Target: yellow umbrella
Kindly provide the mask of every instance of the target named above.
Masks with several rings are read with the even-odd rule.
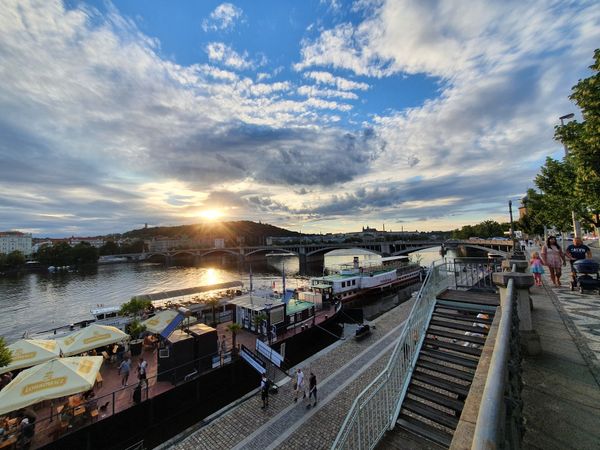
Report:
[[[142,322],[142,324],[146,326],[146,330],[155,333],[160,334],[179,314],[177,310],[170,309],[168,310],[164,310],[159,312],[152,317]]]
[[[84,357],[58,358],[30,368],[23,371],[0,392],[0,415],[8,413],[42,401],[70,395],[88,390],[93,387],[98,372],[103,361],[103,357],[99,356]]]
[[[92,324],[86,327],[57,340],[64,356],[69,356],[79,354],[89,350],[122,341],[130,336],[113,326],[107,326]]]
[[[23,339],[7,346],[12,356],[12,362],[6,366],[0,367],[0,374],[14,370],[33,366],[59,357],[60,351],[58,344],[55,340],[49,340]]]

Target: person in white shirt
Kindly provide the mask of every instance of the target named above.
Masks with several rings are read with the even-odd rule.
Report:
[[[299,368],[298,367],[296,375],[295,388],[295,393],[294,402],[297,402],[299,395],[301,391],[303,395],[302,399],[306,397],[306,393],[304,387],[304,375],[301,369]]]

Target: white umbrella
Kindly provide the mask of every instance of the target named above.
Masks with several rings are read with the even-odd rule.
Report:
[[[146,330],[155,333],[160,334],[179,314],[177,310],[170,309],[168,310],[164,310],[157,313],[152,317],[142,322],[142,324],[146,326]]]
[[[88,326],[57,340],[64,356],[76,355],[92,349],[122,341],[130,336],[113,326],[108,326],[92,324]]]
[[[103,361],[101,356],[58,358],[30,368],[23,371],[0,392],[0,415],[8,413],[42,401],[70,395],[91,389],[95,382],[97,374]]]
[[[59,357],[60,353],[60,349],[58,343],[54,340],[21,339],[12,344],[8,345],[7,347],[11,353],[12,359],[11,363],[6,366],[0,367],[0,374],[15,370],[33,366]]]

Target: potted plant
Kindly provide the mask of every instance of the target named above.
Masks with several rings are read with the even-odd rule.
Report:
[[[142,333],[146,330],[146,326],[141,323],[139,319],[135,318],[127,327],[127,331],[131,338],[130,345],[130,349],[132,356],[137,356],[141,354],[142,350],[143,339],[141,339]]]
[[[147,300],[142,300],[134,297],[128,302],[123,304],[120,311],[121,315],[127,315],[135,317],[133,320],[127,327],[128,334],[131,336],[130,349],[133,357],[141,354],[143,341],[140,337],[145,330],[147,328],[141,323],[140,318],[143,313],[152,306],[151,302]]]
[[[237,333],[242,329],[241,325],[235,322],[233,322],[227,326],[227,329],[231,332],[232,336],[232,352],[235,356],[237,353],[237,348],[236,341]]]

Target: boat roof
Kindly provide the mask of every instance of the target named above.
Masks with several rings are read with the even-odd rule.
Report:
[[[303,311],[304,310],[308,309],[314,306],[314,303],[293,299],[288,302],[286,310],[288,315]]]
[[[260,311],[265,309],[266,305],[271,305],[271,307],[275,307],[283,305],[281,298],[273,294],[267,295],[263,292],[251,293],[235,298],[226,301],[231,304],[256,311]]]
[[[99,314],[104,314],[109,313],[116,312],[120,311],[121,307],[119,306],[102,306],[90,310],[91,314],[95,316]]]
[[[395,268],[391,268],[372,270],[365,268],[364,272],[346,273],[338,273],[325,276],[312,278],[313,280],[334,281],[344,280],[350,278],[354,278],[362,276],[370,276],[370,274],[377,274],[391,272],[396,270]]]

